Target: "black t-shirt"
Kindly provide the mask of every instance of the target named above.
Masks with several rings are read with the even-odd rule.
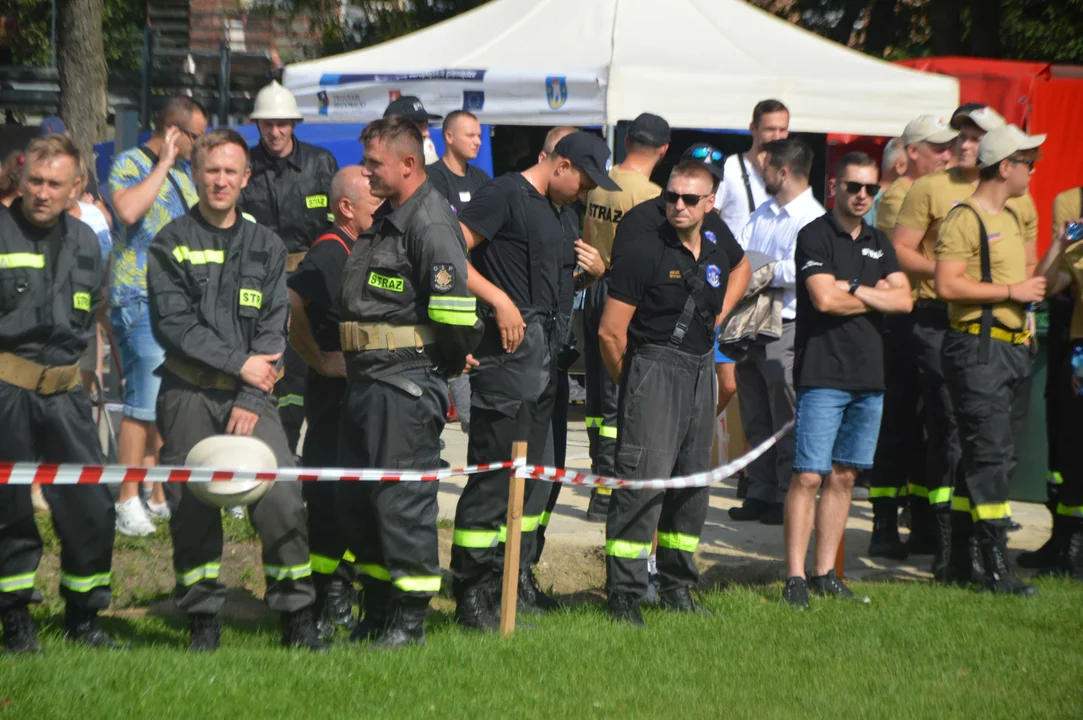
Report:
[[[883,315],[874,311],[849,316],[840,316],[818,311],[812,303],[806,281],[811,276],[822,273],[833,275],[836,280],[858,280],[861,285],[873,287],[882,279],[900,270],[892,244],[883,232],[864,223],[860,235],[856,240],[838,224],[832,212],[808,223],[798,234],[795,255],[797,273],[794,377],[795,387],[822,387],[857,392],[884,391],[884,368],[882,330]]]
[[[573,312],[575,295],[574,284],[574,276],[578,261],[575,249],[575,241],[581,237],[578,215],[572,208],[566,206],[561,209],[561,222],[564,229],[564,246],[562,258],[562,270],[559,283],[559,308],[561,314],[570,317]]]
[[[461,223],[488,240],[470,252],[471,262],[483,276],[507,294],[520,310],[531,308],[547,313],[556,313],[559,308],[559,288],[565,245],[565,232],[561,218],[561,210],[556,207],[519,173],[511,173],[497,178],[483,186],[457,216]]]
[[[467,165],[465,177],[455,174],[441,159],[426,167],[426,173],[433,186],[441,195],[447,199],[454,212],[458,213],[470,202],[479,189],[491,180],[486,172],[472,165]]]
[[[664,345],[668,343],[685,306],[689,293],[682,275],[681,255],[697,267],[697,275],[707,282],[707,304],[710,311],[710,328],[698,316],[690,323],[680,348],[684,352],[700,355],[710,352],[714,343],[714,319],[721,311],[731,266],[729,256],[721,243],[703,239],[698,263],[683,244],[667,220],[660,226],[633,224],[630,229],[641,228],[639,232],[623,236],[620,253],[613,256],[608,292],[611,297],[636,307],[628,332],[630,345]],[[621,237],[622,219],[617,238]],[[628,217],[644,203],[629,212]]]
[[[660,197],[640,203],[624,214],[617,228],[613,244],[612,255],[614,262],[622,247],[624,238],[636,237],[646,232],[656,232],[669,223],[666,219],[664,197]],[[716,213],[710,212],[704,217],[702,229],[704,239],[719,246],[728,257],[730,269],[736,267],[744,256],[744,252],[726,224]]]

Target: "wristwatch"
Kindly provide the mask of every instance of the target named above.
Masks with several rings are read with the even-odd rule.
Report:
[[[855,295],[856,291],[860,285],[859,280],[855,279],[850,281],[848,294]]]

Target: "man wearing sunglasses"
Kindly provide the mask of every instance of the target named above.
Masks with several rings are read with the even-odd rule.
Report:
[[[949,326],[942,343],[943,376],[952,398],[962,453],[952,499],[952,534],[958,529],[976,537],[983,567],[982,575],[973,575],[968,552],[953,544],[948,568],[957,571],[949,577],[961,586],[979,582],[983,590],[1001,594],[1032,596],[1038,591],[1015,577],[1007,561],[1006,538],[1011,519],[1008,501],[1009,484],[1017,464],[1019,443],[1030,395],[1031,343],[1025,305],[1045,300],[1047,277],[1032,274],[1027,255],[1027,226],[1008,200],[1025,196],[1044,135],[1028,136],[1012,124],[991,130],[982,138],[977,151],[979,185],[971,196],[949,212],[940,227],[935,248],[935,291],[948,304]]]
[[[933,248],[942,222],[949,212],[972,195],[979,183],[978,148],[986,133],[1006,126],[1004,119],[990,107],[966,103],[953,114],[951,126],[960,132],[955,141],[956,166],[917,179],[904,199],[891,237],[900,265],[917,291],[912,331],[925,416],[927,444],[927,461],[924,486],[912,482],[908,490],[912,507],[927,503],[933,518],[935,541],[932,571],[937,581],[949,581],[961,572],[968,577],[974,571],[980,573],[980,567],[950,569],[948,562],[955,546],[955,556],[979,558],[976,546],[970,554],[970,523],[962,515],[951,512],[951,496],[961,451],[952,397],[945,382],[942,361],[942,349],[949,322],[947,303],[938,294],[934,286],[935,254]],[[1024,191],[1020,197],[1009,197],[1007,204],[1023,224],[1028,275],[1036,265],[1037,213],[1032,197]]]
[[[883,419],[874,468],[870,475],[870,498],[874,511],[874,525],[868,550],[870,556],[903,560],[910,554],[930,554],[935,547],[934,523],[926,497],[916,496],[910,499],[910,534],[907,544],[902,543],[898,530],[898,508],[907,496],[908,480],[916,487],[925,487],[925,439],[919,413],[921,396],[911,314],[885,317],[885,390]],[[959,133],[949,126],[948,118],[922,114],[907,124],[900,139],[906,157],[905,172],[883,192],[875,223],[876,227],[890,237],[905,196],[917,179],[946,168],[952,156],[953,142]]]
[[[909,283],[899,268],[888,236],[863,222],[879,189],[877,163],[863,152],[845,154],[834,171],[835,205],[830,212],[807,224],[798,234],[795,258],[798,279],[794,371],[796,394],[795,449],[792,478],[786,500],[784,533],[786,541],[787,578],[782,600],[796,609],[808,608],[808,590],[823,596],[857,599],[835,574],[835,559],[846,525],[853,486],[860,470],[872,468],[883,406],[884,368],[882,330],[883,313],[908,313],[912,307]],[[806,580],[805,561],[813,528],[816,535],[813,575]]]
[[[787,107],[780,101],[766,98],[755,105],[749,130],[752,140],[752,147],[746,152],[729,156],[724,163],[724,178],[719,188],[714,206],[735,237],[739,237],[745,225],[756,208],[769,199],[764,180],[764,143],[787,138],[790,115]]]
[[[730,280],[730,263],[724,247],[703,238],[702,225],[713,204],[717,180],[700,160],[682,161],[671,173],[665,194],[666,223],[625,239],[613,265],[608,296],[599,331],[600,350],[613,381],[619,383],[618,426],[615,468],[618,477],[634,479],[661,478],[706,471],[710,466],[715,404],[714,333],[722,317]],[[690,592],[699,580],[694,558],[710,498],[708,488],[663,491],[614,490],[610,503],[606,531],[608,613],[616,620],[642,626],[639,604],[648,590],[648,559],[656,529],[659,597],[663,608],[674,612],[701,613]]]

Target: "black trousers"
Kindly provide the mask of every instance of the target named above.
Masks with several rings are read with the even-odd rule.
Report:
[[[908,494],[908,483],[926,489],[926,460],[927,456],[921,391],[919,377],[917,349],[914,339],[912,318],[908,315],[884,317],[884,348],[885,380],[884,409],[873,468],[869,474],[870,500],[875,504],[884,503],[894,506]],[[927,502],[927,498],[920,498],[919,502]]]
[[[385,583],[392,602],[404,596],[429,599],[439,591],[441,582],[437,532],[438,482],[362,482],[358,483],[335,483],[335,500],[341,529],[366,589]],[[346,467],[426,470],[439,467],[440,439],[449,407],[446,379],[429,368],[401,371],[388,381],[361,378],[351,381],[344,406],[339,441],[339,462]]]
[[[1075,435],[1065,432],[1062,423],[1075,401],[1075,395],[1071,388],[1072,369],[1069,363],[1074,342],[1068,339],[1074,308],[1074,301],[1069,293],[1063,293],[1047,300],[1049,324],[1045,342],[1047,365],[1045,395],[1045,414],[1048,450],[1047,461],[1047,505],[1055,514],[1059,499],[1059,493],[1064,480],[1062,465],[1073,460],[1072,456],[1076,440]]]
[[[342,562],[347,550],[346,542],[339,527],[335,498],[336,482],[302,482],[302,495],[306,503],[310,558],[314,577],[325,576],[352,583],[354,574],[350,566]],[[324,378],[322,382],[307,383],[305,393],[307,429],[302,458],[304,468],[339,467],[338,446],[343,399],[346,389],[345,379],[338,383]]]
[[[979,359],[980,337],[949,329],[943,343],[943,361],[944,375],[955,409],[962,451],[952,508],[962,512],[969,511],[975,523],[983,522],[1007,528],[1010,521],[1009,488],[1019,457],[1018,443],[1024,425],[1029,397],[1031,362],[1029,347],[990,339],[990,354],[987,363]]]
[[[82,388],[46,397],[0,381],[0,461],[74,463],[101,465],[105,463],[89,399]],[[43,494],[51,509],[53,526],[61,542],[59,590],[66,602],[85,610],[100,610],[108,607],[111,597],[110,578],[115,522],[113,501],[106,485],[64,486],[44,485]],[[35,522],[29,486],[6,486],[0,486],[0,610],[28,605],[33,593],[34,577],[42,555],[42,542]]]
[[[909,490],[911,503],[919,504],[926,500],[933,512],[949,512],[951,505],[951,498],[961,451],[952,394],[948,389],[942,365],[942,348],[949,323],[946,304],[937,302],[922,301],[912,312],[914,345],[917,355],[918,375],[925,420],[927,461],[924,486],[911,482]]]
[[[1048,367],[1049,375],[1056,374],[1057,383],[1049,388],[1048,402],[1058,411],[1058,416],[1050,427],[1057,446],[1063,450],[1058,455],[1057,466],[1061,481],[1057,486],[1053,510],[1057,516],[1072,518],[1083,523],[1083,453],[1079,452],[1080,430],[1083,426],[1083,398],[1074,392],[1071,382],[1072,373],[1070,363],[1071,351],[1063,353],[1058,368]]]
[[[554,374],[555,350],[550,332],[540,322],[528,322],[523,342],[514,354],[503,354],[492,349],[500,339],[493,323],[488,324],[482,343],[484,360],[471,379],[471,418],[467,461],[472,464],[510,459],[513,442],[526,439],[528,443],[527,461],[532,464],[543,464],[556,392]],[[469,479],[457,503],[451,560],[455,596],[460,599],[466,590],[480,584],[498,584],[503,571],[507,508],[510,470],[475,474]],[[537,531],[551,496],[551,482],[527,480],[525,484],[520,564],[522,568],[531,565],[537,556]]]
[[[620,426],[616,458],[616,476],[629,479],[655,479],[695,473],[710,470],[717,396],[717,381],[713,352],[698,357],[666,347],[648,346],[630,351],[620,386]],[[709,487],[660,491],[613,490],[606,526],[607,591],[645,596],[648,585],[648,561],[656,528],[658,535],[657,559],[660,590],[697,584],[699,576],[694,559],[709,503]]]
[[[249,517],[261,539],[263,568],[267,584],[265,599],[272,611],[293,612],[313,604],[315,596],[312,580],[305,510],[299,482],[277,482],[261,499],[248,507]],[[186,613],[217,614],[225,601],[226,587],[219,579],[223,541],[221,509],[201,503],[182,483],[167,483],[166,492],[172,513],[169,524],[174,548],[173,563],[177,581],[174,596],[177,606]],[[160,455],[163,465],[183,465],[190,450],[204,438],[224,434],[232,409],[235,392],[197,389],[165,372],[157,401],[157,424],[164,442]],[[252,434],[271,448],[280,467],[294,467],[295,459],[288,445],[273,401],[270,397]]]
[[[593,472],[606,476],[613,476],[618,432],[618,386],[612,379],[602,357],[598,337],[598,332],[607,297],[608,278],[603,278],[587,288],[584,300],[584,353],[586,388],[586,424]]]
[[[305,382],[308,366],[292,346],[288,345],[284,353],[284,375],[275,385],[274,394],[277,399],[278,412],[282,427],[285,433],[290,452],[296,455],[302,427],[305,420],[304,403]]]
[[[569,383],[574,381],[570,380],[568,373],[558,370],[555,375],[554,402],[551,425],[552,451],[552,459],[548,458],[548,448],[545,463],[551,462],[556,467],[564,467],[566,462],[568,409],[570,392]],[[555,509],[562,487],[562,483],[550,483],[551,487],[545,509],[540,516],[536,542],[536,551],[533,563],[539,562],[544,549],[548,524]]]

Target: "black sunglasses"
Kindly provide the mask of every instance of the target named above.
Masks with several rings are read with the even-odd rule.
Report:
[[[848,194],[856,195],[864,188],[869,197],[875,197],[880,191],[880,187],[877,183],[864,184],[856,182],[844,182],[842,184]]]
[[[1023,164],[1028,166],[1032,171],[1039,159],[1036,158],[1030,159],[1026,159],[1013,156],[1008,158],[1009,161],[1016,164]]]
[[[200,136],[184,127],[179,125],[175,125],[174,127],[181,132],[187,136],[193,141],[199,140]]]
[[[664,194],[665,200],[667,204],[676,204],[678,200],[682,200],[686,206],[690,207],[696,205],[710,195],[701,195],[688,193],[684,194],[667,191]]]

